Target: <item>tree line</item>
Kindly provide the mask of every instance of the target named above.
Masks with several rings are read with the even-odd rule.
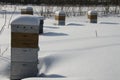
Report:
[[[120,5],[120,0],[0,0],[0,2],[5,3],[18,4],[36,4],[40,5],[38,4],[42,5],[40,4],[49,5],[61,5],[59,6],[64,5],[80,5],[84,6],[91,5]]]

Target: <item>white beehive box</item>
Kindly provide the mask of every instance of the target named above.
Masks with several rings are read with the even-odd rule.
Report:
[[[11,78],[15,77],[16,77],[16,79],[21,79],[22,78],[29,77],[36,76],[38,72],[38,69],[34,67],[37,67],[38,62],[12,62],[11,65]],[[18,75],[19,75],[19,76],[18,77]],[[15,79],[15,78],[14,78],[14,79]]]
[[[25,62],[33,62],[38,61],[38,49],[36,48],[12,48],[11,51],[12,52],[11,57],[11,61]]]

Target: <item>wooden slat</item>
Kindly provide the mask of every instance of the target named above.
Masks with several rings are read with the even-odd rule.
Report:
[[[11,47],[18,48],[38,48],[38,34],[36,33],[18,33],[12,32],[11,35]]]
[[[65,20],[65,16],[55,16],[55,20]]]
[[[26,14],[33,15],[33,11],[27,11],[23,9],[21,9],[21,14]]]
[[[38,48],[38,43],[36,42],[25,42],[19,41],[21,42],[16,41],[18,42],[12,42],[11,45],[12,48]]]
[[[11,35],[11,40],[14,41],[20,40],[29,41],[34,41],[38,42],[38,37],[39,35],[35,33],[20,33],[12,32]]]
[[[87,18],[92,19],[97,19],[97,15],[89,15],[89,17]]]

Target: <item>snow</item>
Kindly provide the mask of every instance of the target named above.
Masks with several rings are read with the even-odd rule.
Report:
[[[76,17],[66,18],[66,24],[67,25],[63,26],[54,25],[54,18],[45,19],[44,24],[44,34],[39,36],[39,42],[40,50],[38,54],[39,54],[39,63],[38,67],[39,71],[38,77],[27,78],[22,80],[120,80],[120,29],[120,18],[116,16],[106,17],[107,16],[102,17],[98,17],[98,22],[97,24],[93,23],[93,24],[88,22],[87,16],[79,16],[81,17]],[[10,34],[11,30],[9,26],[8,25],[10,17],[10,14],[7,14],[7,23],[3,31],[0,35],[0,47],[1,51],[0,60],[0,78],[3,80],[9,80],[10,64],[10,42],[11,38]],[[0,21],[1,27],[4,23],[4,18],[0,16]],[[21,14],[15,14],[13,17],[20,15]],[[95,31],[97,31],[98,36],[96,37]],[[30,19],[32,26],[34,22]],[[8,48],[8,49],[3,55],[2,53]],[[43,77],[39,77],[40,74]],[[36,24],[38,23],[35,20]],[[18,23],[21,23],[21,19],[20,22]]]
[[[21,16],[17,16],[11,23],[11,24],[18,25],[28,25],[39,26],[39,20],[40,16],[39,19],[37,16],[27,15],[19,15]]]
[[[27,6],[24,7],[20,10],[27,11],[33,11],[33,8],[30,6],[25,7]]]
[[[56,15],[61,15],[65,16],[65,12],[61,10],[60,11],[56,11],[55,14]]]
[[[33,8],[29,6],[25,8],[28,10],[33,11]]]
[[[88,10],[88,15],[97,15],[97,11],[91,10],[89,12]]]

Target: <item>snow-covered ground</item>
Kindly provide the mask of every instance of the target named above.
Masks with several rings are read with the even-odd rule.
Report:
[[[40,50],[38,54],[39,54],[39,62],[38,69],[39,67],[39,72],[38,76],[40,75],[44,77],[40,77],[28,78],[22,80],[120,80],[120,29],[120,18],[119,16],[109,17],[98,17],[98,23],[96,24],[89,23],[89,21],[86,16],[80,16],[78,17],[74,17],[66,18],[66,25],[64,26],[60,26],[54,25],[54,18],[45,19],[44,28],[44,34],[39,36],[39,44]],[[0,79],[3,80],[9,80],[10,66],[10,35],[11,29],[10,31],[10,26],[8,26],[9,22],[10,22],[11,14],[7,14],[7,22],[3,30],[3,31],[0,35]],[[4,19],[2,14],[0,14],[0,30],[4,24]],[[14,14],[13,17],[14,17],[20,14]],[[97,35],[96,37],[96,33],[97,31]]]

